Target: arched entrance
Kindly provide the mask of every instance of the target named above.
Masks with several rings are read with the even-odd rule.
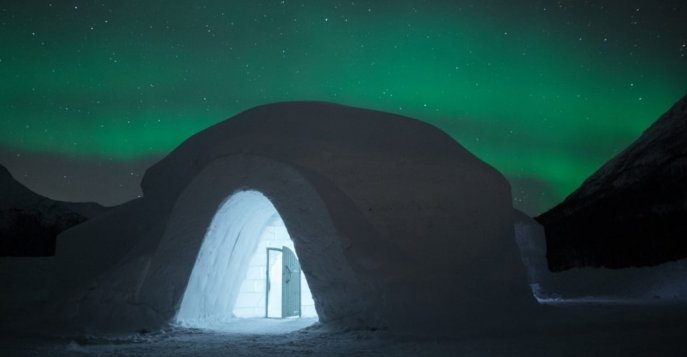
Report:
[[[325,323],[338,323],[345,320],[358,320],[371,310],[366,307],[371,299],[363,298],[363,287],[344,254],[344,247],[349,244],[346,237],[352,234],[335,226],[332,217],[340,216],[349,220],[356,219],[339,210],[346,205],[338,203],[340,195],[319,176],[285,163],[253,155],[235,155],[224,157],[203,165],[201,170],[192,176],[171,203],[171,211],[164,222],[164,230],[158,244],[153,248],[155,253],[147,267],[143,266],[144,276],[137,289],[137,306],[154,307],[148,315],[138,312],[132,317],[140,321],[142,317],[150,321],[149,325],[162,325],[176,322],[185,315],[179,313],[187,290],[192,289],[191,277],[210,226],[217,215],[232,193],[254,190],[264,194],[278,211],[288,231],[314,299],[318,321]],[[194,315],[196,320],[223,320],[209,317],[210,306],[218,307],[219,316],[232,316],[227,297],[221,303],[200,297],[197,301],[207,306]],[[227,279],[235,279],[235,275],[226,274],[226,267],[220,270]],[[260,319],[277,323],[283,321],[274,319]],[[265,223],[270,215],[264,214],[261,219]],[[150,194],[146,199],[153,200],[158,199]],[[246,220],[246,224],[254,224],[252,219]],[[327,200],[336,204],[326,205]]]
[[[221,204],[207,230],[174,322],[191,327],[212,328],[237,318],[286,317],[291,316],[317,317],[312,296],[295,254],[291,257],[288,252],[294,252],[295,248],[281,217],[274,206],[263,193],[253,190],[243,190],[233,194]],[[272,254],[273,260],[269,259],[269,252],[281,254]],[[275,306],[280,306],[276,312]]]

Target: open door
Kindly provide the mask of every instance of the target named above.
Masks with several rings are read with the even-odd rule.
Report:
[[[285,246],[282,247],[282,262],[283,266],[282,273],[282,318],[296,316],[301,317],[301,269],[295,253]]]

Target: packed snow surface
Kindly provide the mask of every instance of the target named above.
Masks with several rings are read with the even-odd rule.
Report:
[[[684,306],[655,310],[627,309],[610,309],[606,307],[587,307],[583,309],[588,315],[569,307],[571,318],[542,328],[479,334],[447,336],[432,336],[412,334],[394,334],[383,331],[328,331],[315,328],[293,329],[303,327],[313,320],[252,320],[236,322],[225,331],[213,331],[179,328],[166,329],[162,331],[113,336],[79,335],[47,336],[17,336],[6,333],[0,340],[0,356],[49,356],[53,357],[72,356],[163,356],[167,357],[192,356],[216,357],[225,356],[239,357],[280,356],[480,356],[525,356],[529,357],[570,356],[687,356],[687,347],[684,343],[685,325],[670,315],[675,313],[684,315]]]

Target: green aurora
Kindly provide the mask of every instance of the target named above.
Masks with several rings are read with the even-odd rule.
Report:
[[[524,6],[495,1],[484,2],[492,6],[425,5],[420,1],[400,1],[386,7],[374,2],[216,2],[206,5],[149,1],[131,4],[3,4],[0,39],[0,147],[16,151],[43,152],[78,158],[127,161],[166,154],[194,133],[256,105],[287,100],[322,100],[392,112],[424,120],[442,129],[475,154],[504,173],[514,183],[530,181],[548,184],[552,191],[541,205],[549,208],[575,189],[586,177],[632,141],[687,91],[687,64],[684,34],[664,24],[656,25],[644,18],[660,17],[664,13],[621,4],[606,11],[548,9],[540,1]],[[655,34],[669,31],[675,36],[656,39]],[[640,32],[630,26],[646,26]]]

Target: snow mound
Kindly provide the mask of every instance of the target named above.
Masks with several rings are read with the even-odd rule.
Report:
[[[235,193],[250,190],[264,194],[279,212],[290,234],[315,302],[321,324],[343,328],[383,328],[404,330],[461,329],[521,323],[537,304],[528,288],[524,269],[514,238],[510,188],[504,177],[436,128],[417,120],[391,114],[320,102],[289,102],[256,107],[194,135],[146,173],[142,185],[145,195],[59,236],[53,294],[63,300],[60,318],[77,326],[106,330],[155,329],[170,323],[178,312],[206,232],[219,207]],[[238,244],[218,253],[241,259]]]
[[[516,241],[521,251],[523,262],[528,272],[528,280],[533,293],[539,302],[549,304],[587,303],[636,304],[687,303],[687,259],[651,267],[615,269],[592,267],[571,269],[563,272],[551,272],[548,267],[546,252],[546,243],[543,227],[525,214],[515,211],[514,220]]]

